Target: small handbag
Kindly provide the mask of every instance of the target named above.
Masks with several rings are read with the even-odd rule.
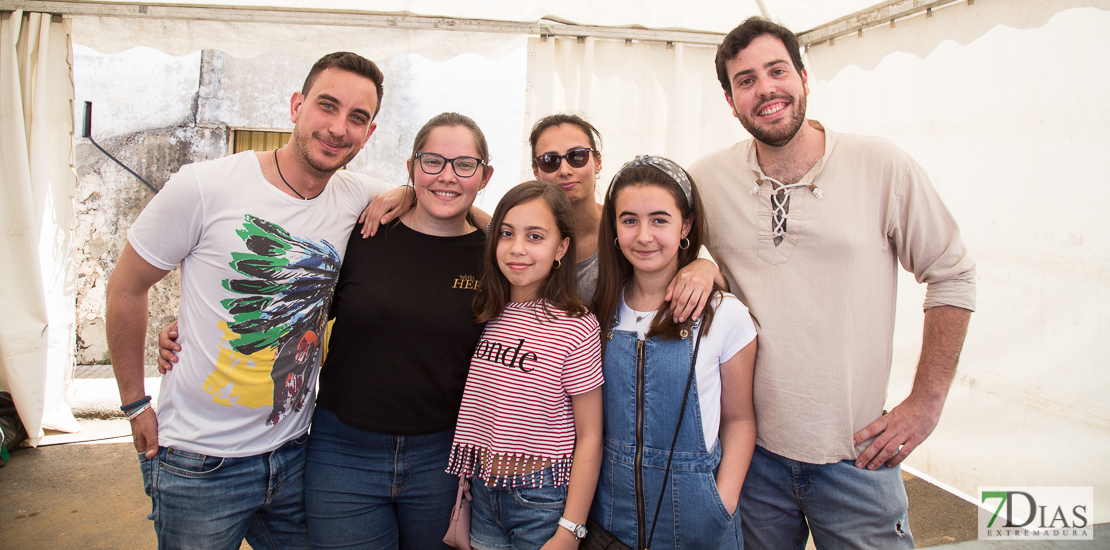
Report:
[[[579,550],[633,550],[633,548],[621,541],[599,523],[592,518],[588,518],[586,525],[587,529],[587,536],[580,542]],[[675,432],[664,475],[664,480],[668,479],[671,466],[671,462],[680,432],[686,406],[695,375],[696,361],[702,334],[699,330],[696,339],[688,378],[678,421]],[[649,549],[653,538],[654,531],[667,486],[664,481],[657,505],[645,549]]]
[[[452,547],[464,550],[471,550],[470,540],[471,502],[472,498],[469,488],[469,483],[465,476],[460,476],[456,502],[452,510],[448,531],[442,541]]]
[[[578,550],[633,550],[631,547],[621,541],[599,523],[592,518],[588,518],[586,523],[587,531],[587,535],[580,543]]]

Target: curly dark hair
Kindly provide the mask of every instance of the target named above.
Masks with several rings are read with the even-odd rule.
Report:
[[[738,55],[740,51],[748,47],[754,39],[764,35],[770,35],[780,40],[787,51],[796,70],[800,73],[804,70],[799,42],[795,34],[787,28],[757,16],[753,16],[746,20],[727,35],[717,51],[715,62],[718,78],[725,92],[731,94],[732,90],[726,64]]]

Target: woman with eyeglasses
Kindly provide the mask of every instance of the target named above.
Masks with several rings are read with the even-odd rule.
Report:
[[[319,393],[308,446],[305,485],[309,538],[315,548],[442,548],[459,478],[445,472],[471,356],[484,327],[475,320],[470,304],[478,291],[485,234],[469,215],[470,206],[492,176],[486,139],[472,119],[453,112],[434,116],[418,133],[407,164],[416,204],[392,224],[382,227],[373,238],[350,238],[335,292],[332,310],[335,322],[319,381]]]
[[[601,136],[594,126],[577,115],[560,113],[542,118],[534,125],[529,138],[531,147],[533,172],[536,179],[557,185],[566,194],[574,209],[576,227],[578,290],[583,300],[589,303],[596,289],[598,269],[597,260],[599,226],[603,207],[597,200],[596,182],[602,169]],[[725,289],[728,284],[712,261],[699,259],[683,268],[671,281],[666,298],[671,304],[671,312],[677,324],[698,317],[713,291],[715,283]]]

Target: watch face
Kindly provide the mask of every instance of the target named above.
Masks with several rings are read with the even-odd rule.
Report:
[[[577,525],[574,531],[576,538],[580,540],[586,536],[587,532],[585,526],[581,525]]]

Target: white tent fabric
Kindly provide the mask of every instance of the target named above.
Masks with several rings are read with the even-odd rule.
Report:
[[[954,215],[978,268],[978,304],[938,428],[905,462],[972,496],[983,486],[1094,486],[1093,523],[1110,522],[1110,400],[1106,399],[1110,383],[1110,315],[1110,229],[1104,213],[1110,197],[1107,185],[1110,111],[1106,99],[1110,61],[1110,0],[1024,2],[1020,10],[1007,0],[978,0],[972,5],[961,2],[932,14],[880,27],[810,48],[810,115],[831,129],[886,137],[906,150],[924,167]],[[901,401],[910,391],[921,341],[923,288],[904,272],[900,287],[888,408]]]
[[[502,58],[520,45],[521,35],[465,32],[430,32],[422,30],[313,25],[287,25],[233,21],[162,20],[109,17],[78,16],[73,18],[73,32],[76,43],[89,47],[101,53],[115,53],[139,46],[154,47],[164,53],[177,56],[190,54],[202,49],[217,49],[238,58],[250,58],[276,50],[282,50],[302,58],[314,60],[326,54],[339,50],[353,51],[371,59],[383,59],[399,53],[416,53],[433,60],[449,59],[463,53],[476,53],[492,59]]]
[[[77,432],[77,424],[64,400],[65,378],[73,363],[75,310],[72,231],[73,217],[72,201],[76,180],[73,165],[71,104],[73,92],[69,66],[69,24],[60,18],[52,19],[50,15],[12,11],[0,23],[0,142],[0,212],[5,230],[0,238],[0,263],[6,267],[0,274],[0,302],[5,305],[4,315],[0,315],[0,388],[10,392],[33,444],[37,442],[43,427]]]
[[[715,47],[685,44],[635,43],[587,38],[580,40],[550,37],[529,39],[528,95],[526,101],[526,124],[528,129],[538,119],[556,112],[580,113],[601,130],[604,139],[600,190],[604,189],[621,164],[639,154],[660,154],[686,165],[705,153],[733,142],[743,133],[732,119],[714,70]],[[522,166],[530,165],[529,152],[526,148]]]
[[[573,24],[616,27],[635,26],[653,29],[678,29],[726,33],[748,16],[766,14],[797,32],[801,32],[876,4],[876,0],[757,0],[722,2],[715,0],[689,0],[682,2],[631,0],[487,0],[480,2],[461,2],[446,0],[375,0],[370,8],[374,13],[401,14],[501,21],[537,21],[545,19]],[[308,5],[304,0],[195,0],[187,3],[192,6],[202,6],[300,9]],[[334,11],[368,12],[368,3],[362,0],[317,0],[311,3],[312,12]],[[184,4],[179,0],[151,0],[144,3],[151,6]],[[768,13],[762,14],[761,3]]]
[[[1108,522],[1110,478],[1103,467],[1110,443],[1110,410],[1106,405],[1107,318],[1099,306],[1107,297],[1107,232],[1099,207],[1106,203],[1105,180],[1108,112],[1101,94],[1110,79],[1095,67],[1106,66],[1108,0],[1051,0],[1023,3],[1002,0],[955,3],[809,48],[810,114],[833,129],[887,137],[910,152],[928,171],[964,230],[964,237],[980,265],[980,311],[975,314],[960,370],[937,431],[907,462],[969,494],[984,485],[1095,485],[1098,510],[1094,522]],[[177,56],[212,47],[243,59],[279,49],[307,59],[345,48],[379,60],[404,52],[440,62],[468,52],[499,60],[517,55],[526,43],[527,64],[521,142],[534,120],[558,110],[586,114],[604,133],[602,189],[617,167],[636,153],[660,153],[684,163],[745,135],[729,113],[712,70],[713,48],[681,43],[531,36],[511,34],[141,17],[73,17],[74,41],[106,53],[145,45]],[[803,31],[876,4],[878,0],[799,0],[651,2],[636,0],[497,0],[463,3],[434,0],[383,0],[373,3],[374,12],[506,21],[554,20],[573,24],[724,32],[762,9],[794,31]],[[30,281],[42,280],[35,255],[40,213],[48,210],[46,193],[31,186],[34,174],[10,180],[13,162],[29,165],[9,144],[28,143],[26,130],[9,132],[8,120],[25,111],[8,107],[11,90],[23,90],[13,75],[17,31],[5,20],[0,66],[3,70],[3,203],[0,209],[7,232],[0,238],[0,261],[24,267],[24,279],[0,288],[9,315],[0,318],[0,361],[45,365],[49,302]],[[920,346],[922,287],[908,280],[901,286],[890,397],[892,405],[908,392]],[[338,10],[366,10],[359,0],[319,0],[307,11],[302,0],[192,0],[194,6],[300,10],[307,14]],[[14,379],[24,387],[40,385],[41,371]],[[520,155],[522,179],[531,173],[526,152]],[[176,3],[172,0],[150,0],[150,10]]]

